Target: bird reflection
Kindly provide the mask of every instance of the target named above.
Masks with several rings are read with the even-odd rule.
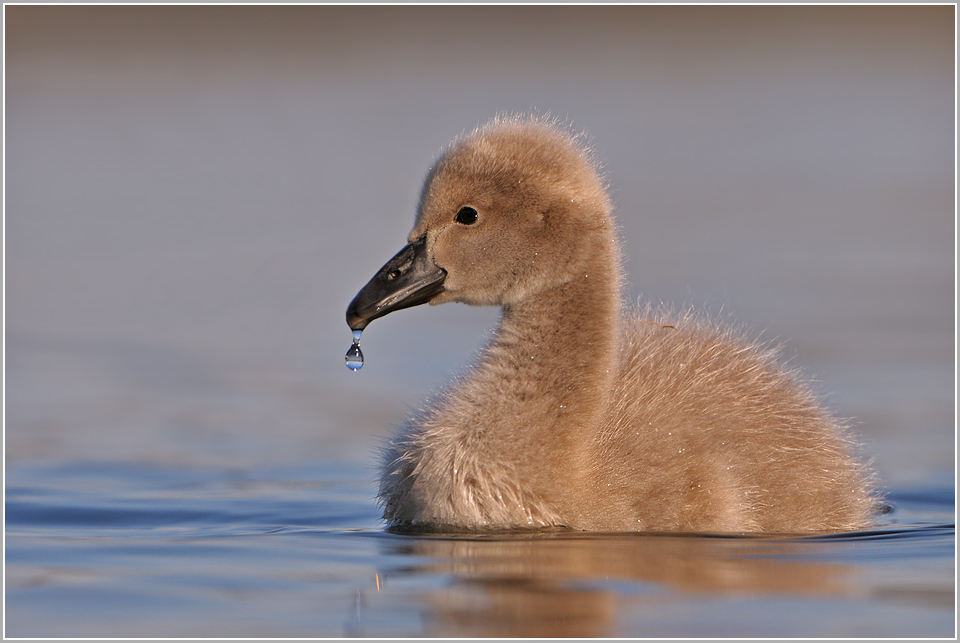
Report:
[[[539,534],[456,537],[393,537],[384,542],[388,555],[416,558],[416,563],[387,572],[386,576],[411,575],[449,575],[453,582],[441,590],[431,590],[426,597],[425,629],[428,637],[617,637],[616,616],[620,602],[656,604],[677,593],[756,595],[782,594],[807,595],[844,595],[854,590],[844,582],[852,567],[803,558],[814,543],[802,539],[640,535]]]

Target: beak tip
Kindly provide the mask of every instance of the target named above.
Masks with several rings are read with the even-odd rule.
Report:
[[[366,327],[370,320],[360,315],[358,311],[358,304],[357,299],[354,299],[348,307],[345,316],[346,322],[351,330],[362,330]]]

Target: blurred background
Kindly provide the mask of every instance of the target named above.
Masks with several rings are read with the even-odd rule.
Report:
[[[343,366],[350,339],[343,312],[355,293],[405,242],[426,168],[448,140],[503,111],[548,111],[589,132],[613,188],[631,296],[707,309],[785,343],[785,356],[817,380],[831,409],[853,421],[886,486],[954,472],[955,244],[954,6],[578,6],[473,7],[191,6],[5,6],[5,271],[6,463],[121,461],[179,466],[252,468],[338,459],[371,467],[377,443],[420,399],[471,360],[498,311],[450,305],[407,310],[372,325],[362,339],[367,364],[356,374]]]

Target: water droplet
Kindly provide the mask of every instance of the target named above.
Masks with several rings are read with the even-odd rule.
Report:
[[[346,366],[353,371],[359,370],[363,365],[364,358],[359,345],[362,330],[353,330],[353,343],[345,356]]]

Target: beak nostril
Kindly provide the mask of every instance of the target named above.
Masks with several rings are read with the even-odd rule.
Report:
[[[446,272],[434,264],[427,254],[425,237],[410,243],[388,261],[360,291],[348,307],[346,314],[347,324],[354,330],[362,330],[371,321],[394,311],[426,303],[442,292]]]

